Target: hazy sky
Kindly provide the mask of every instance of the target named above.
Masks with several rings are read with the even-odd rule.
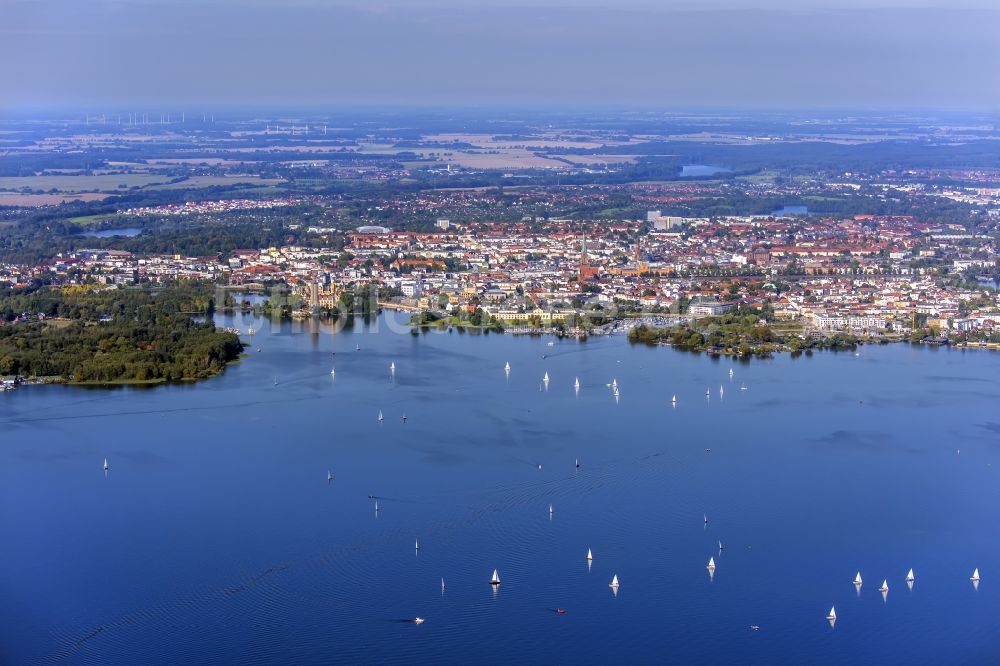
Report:
[[[66,105],[78,108],[157,106],[348,104],[614,106],[922,107],[1000,109],[1000,0],[705,0],[624,0],[613,3],[590,0],[369,0],[0,0],[0,106],[10,109]]]

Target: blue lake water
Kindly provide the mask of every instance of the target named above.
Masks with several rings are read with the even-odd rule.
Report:
[[[793,216],[804,216],[809,215],[808,207],[799,205],[787,205],[772,212],[772,216],[776,217]]]
[[[107,229],[92,231],[82,232],[78,235],[86,237],[102,238],[113,237],[132,237],[137,236],[142,232],[142,228],[117,228],[113,229]]]
[[[339,331],[310,322],[274,324],[238,314],[216,322],[257,331],[249,358],[209,382],[142,389],[23,388],[0,396],[0,600],[0,663],[128,664],[305,663],[992,663],[1000,657],[1000,543],[993,526],[1000,504],[1000,354],[896,345],[743,363],[630,344],[620,337],[577,342],[494,335],[395,332],[387,319]],[[833,604],[839,617],[834,629],[823,619]],[[975,566],[984,578],[976,590],[968,579]],[[850,581],[859,569],[865,581],[859,594]],[[917,583],[908,591],[903,577],[912,566]],[[499,590],[487,584],[494,567],[501,575]],[[884,577],[891,588],[885,601],[876,590]],[[616,597],[607,584],[616,573],[622,583]],[[606,385],[614,379],[621,389],[619,402]],[[718,563],[712,580],[705,568],[710,556]]]
[[[732,170],[723,167],[708,165],[685,165],[681,167],[680,177],[703,177],[716,175],[722,173],[727,173]]]

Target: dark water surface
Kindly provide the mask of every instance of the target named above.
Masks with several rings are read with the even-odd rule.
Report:
[[[0,663],[131,664],[287,663],[710,663],[714,664],[995,663],[1000,659],[1000,545],[994,521],[1000,507],[1000,354],[897,346],[741,363],[628,344],[622,337],[575,342],[449,333],[414,336],[358,326],[334,335],[327,326],[270,323],[237,316],[216,323],[258,329],[250,357],[211,382],[144,389],[93,390],[33,386],[0,396]],[[835,603],[839,619],[833,630],[823,617]],[[977,591],[968,578],[977,565],[983,578]],[[497,591],[487,583],[495,567],[503,580]],[[851,582],[859,568],[866,582],[858,594]],[[606,385],[615,378],[622,392],[618,403]],[[622,583],[616,598],[607,585],[615,573]],[[917,575],[912,591],[903,582],[910,566]],[[886,600],[876,591],[884,577],[891,587]],[[713,555],[718,567],[711,581],[705,566]]]

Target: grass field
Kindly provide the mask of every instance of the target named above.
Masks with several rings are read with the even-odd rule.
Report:
[[[87,216],[81,216],[70,218],[66,220],[67,223],[79,226],[89,226],[96,225],[115,216],[112,215],[89,215]]]
[[[163,175],[141,174],[110,174],[106,175],[58,175],[11,177],[0,177],[0,190],[12,191],[37,190],[48,193],[52,190],[62,194],[89,192],[111,192],[120,191],[134,187],[144,187],[149,185],[166,183],[170,178]]]

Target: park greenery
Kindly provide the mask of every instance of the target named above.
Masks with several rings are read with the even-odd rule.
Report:
[[[238,358],[243,347],[236,334],[217,329],[211,321],[196,321],[192,315],[211,315],[214,309],[211,285],[192,282],[178,282],[158,289],[80,287],[9,289],[0,289],[0,374],[45,378],[60,382],[102,384],[192,380],[210,377],[221,372],[227,363]]]
[[[826,336],[800,336],[795,334],[778,332],[757,314],[742,310],[717,317],[707,317],[671,327],[636,326],[629,331],[628,338],[631,343],[642,343],[650,345],[668,344],[682,350],[748,357],[754,355],[765,357],[779,351],[788,351],[795,353],[817,349],[849,350],[855,348],[859,342],[856,337],[845,333],[836,333]]]

